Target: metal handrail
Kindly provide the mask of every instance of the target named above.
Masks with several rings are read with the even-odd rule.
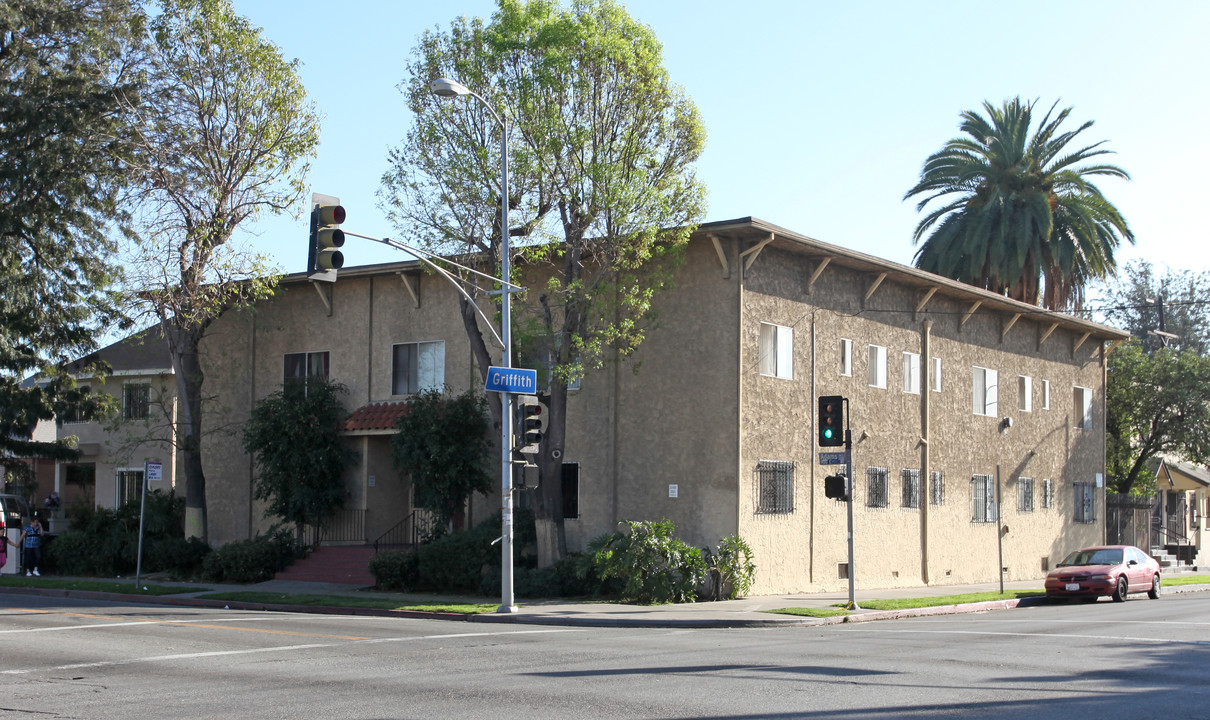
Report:
[[[376,554],[384,547],[398,547],[417,546],[421,544],[431,536],[434,523],[431,513],[415,510],[377,538],[372,543]]]

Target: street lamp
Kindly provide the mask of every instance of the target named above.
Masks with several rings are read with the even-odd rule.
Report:
[[[496,112],[485,99],[457,81],[446,78],[438,78],[430,82],[430,90],[436,96],[450,98],[465,95],[474,96],[491,114],[501,129],[501,177],[500,186],[501,208],[500,218],[501,238],[501,316],[502,364],[503,368],[511,368],[511,320],[510,257],[508,210],[508,127],[505,118]],[[508,613],[519,612],[514,600],[513,565],[513,511],[511,445],[512,420],[508,395],[501,393],[501,425],[502,557],[502,603],[497,612]]]

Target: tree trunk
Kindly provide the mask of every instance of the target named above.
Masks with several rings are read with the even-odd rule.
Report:
[[[185,476],[185,498],[186,502],[185,533],[186,538],[197,537],[208,543],[208,526],[205,479],[202,462],[202,386],[204,378],[199,355],[200,334],[177,328],[170,328],[170,344],[178,394],[179,416],[176,433]]]

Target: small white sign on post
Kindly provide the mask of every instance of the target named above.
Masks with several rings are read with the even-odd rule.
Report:
[[[668,489],[668,498],[678,498],[679,487],[677,484],[669,484]]]
[[[163,464],[159,462],[148,462],[146,465],[146,480],[149,482],[158,482],[163,480]]]

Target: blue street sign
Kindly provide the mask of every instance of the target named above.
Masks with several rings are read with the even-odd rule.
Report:
[[[843,465],[847,464],[846,459],[846,452],[843,451],[839,452],[819,452],[819,461],[820,465]]]
[[[508,368],[490,366],[488,372],[485,387],[486,391],[497,392],[531,394],[537,391],[537,373],[536,369]]]

